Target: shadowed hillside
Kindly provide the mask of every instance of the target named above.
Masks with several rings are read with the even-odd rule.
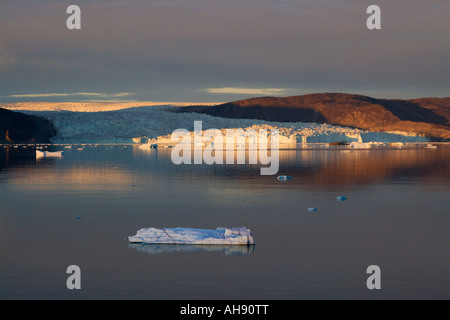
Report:
[[[50,138],[54,136],[56,132],[52,124],[47,120],[34,116],[26,115],[22,113],[7,110],[0,108],[0,143],[48,143]]]

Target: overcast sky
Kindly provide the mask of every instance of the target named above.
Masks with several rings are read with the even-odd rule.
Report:
[[[320,92],[342,92],[363,94],[380,98],[450,97],[450,0],[178,0],[81,0],[75,1],[53,0],[0,0],[0,102],[19,101],[131,100],[208,102],[229,101],[257,96],[284,96]],[[366,9],[371,3],[381,7],[381,30],[368,30]],[[81,30],[67,30],[67,6],[75,4],[81,7]]]

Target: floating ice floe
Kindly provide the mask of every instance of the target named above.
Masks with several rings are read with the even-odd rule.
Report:
[[[290,176],[284,175],[280,175],[282,176],[278,176],[277,179],[281,181],[285,181],[293,178]]]
[[[352,142],[351,144],[350,142],[350,147],[356,149],[368,149],[372,148],[372,146],[373,144],[369,142],[369,143],[356,142]]]
[[[339,196],[335,198],[337,199],[335,200],[342,202],[340,201],[344,201],[348,198],[344,196]]]
[[[63,151],[54,151],[56,152],[44,151],[36,150],[36,158],[59,158],[63,156]]]
[[[308,208],[308,211],[314,212],[318,210],[317,208],[311,207],[313,208]]]
[[[143,228],[137,231],[136,235],[127,237],[130,243],[166,244],[182,244],[205,245],[253,245],[255,242],[250,230],[244,227],[225,228],[219,227],[215,230],[206,229],[184,228],[167,228],[159,229],[151,227],[147,228]]]
[[[406,143],[400,142],[392,142],[388,145],[393,146],[398,148],[402,148],[405,144]]]
[[[147,144],[141,144],[137,147],[140,149],[144,150],[148,150],[149,149],[149,145]]]
[[[156,144],[146,143],[148,144],[143,144],[139,145],[139,149],[147,150],[152,149],[158,149],[158,145]]]
[[[427,144],[425,148],[431,149],[435,149],[438,147],[436,146],[431,144]]]
[[[136,137],[132,138],[132,140],[134,143],[143,144],[147,144],[149,140],[149,138],[144,136],[145,137]]]

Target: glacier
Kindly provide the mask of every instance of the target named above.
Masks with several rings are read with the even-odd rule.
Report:
[[[373,141],[386,142],[430,142],[427,138],[413,133],[399,132],[374,132],[366,130],[324,124],[296,122],[289,123],[283,122],[270,122],[262,120],[221,118],[203,114],[173,112],[179,107],[171,105],[156,105],[152,106],[133,107],[109,111],[86,112],[61,110],[55,111],[44,111],[20,110],[21,112],[42,117],[51,121],[58,133],[56,137],[52,139],[52,143],[140,143],[147,138],[155,143],[159,141],[168,139],[173,131],[181,128],[190,131],[194,131],[194,121],[202,121],[203,130],[212,129],[252,128],[257,129],[278,129],[280,134],[280,143],[320,143],[341,142],[350,143],[354,142],[365,143]]]

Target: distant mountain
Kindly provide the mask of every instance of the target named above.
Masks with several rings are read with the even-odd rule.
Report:
[[[49,143],[51,137],[55,136],[56,132],[53,126],[49,121],[36,116],[27,115],[22,113],[10,111],[5,109],[0,108],[0,143]]]
[[[416,132],[437,141],[450,141],[450,98],[425,98],[408,100],[392,99],[377,99],[366,96],[340,93],[321,93],[297,96],[283,97],[261,97],[242,100],[211,106],[189,106],[180,108],[178,112],[192,112],[227,118],[258,119],[277,122],[304,122],[325,123],[374,131],[395,131]]]

